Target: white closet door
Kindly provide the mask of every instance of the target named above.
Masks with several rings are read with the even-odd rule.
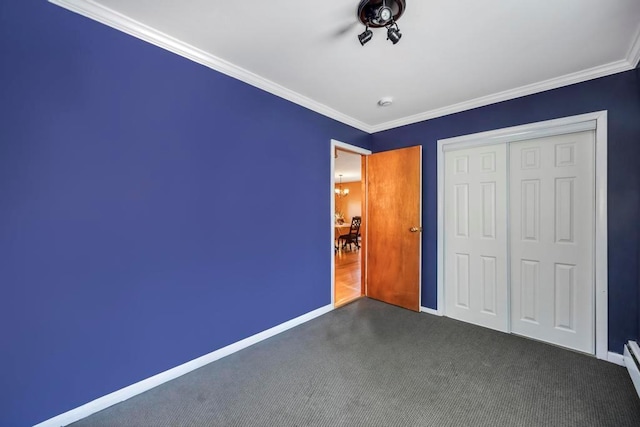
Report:
[[[592,131],[543,138],[510,144],[510,200],[511,328],[514,333],[585,352],[594,353],[594,174],[595,163],[594,156],[595,137]]]
[[[445,288],[445,306],[446,316],[502,331],[508,331],[507,260],[506,254],[507,240],[507,228],[506,143],[475,148],[445,152],[445,270],[444,274]]]

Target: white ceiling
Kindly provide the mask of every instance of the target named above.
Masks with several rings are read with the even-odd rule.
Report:
[[[361,155],[340,150],[336,150],[337,156],[335,159],[335,165],[334,172],[335,182],[338,183],[341,175],[342,175],[342,182],[352,182],[361,181]]]
[[[356,9],[360,0],[328,0],[313,2],[297,0],[242,1],[198,0],[49,0],[61,5],[331,117],[370,133],[635,68],[640,58],[640,0],[407,0],[406,14],[398,21],[403,37],[396,46],[387,41],[384,29],[374,29],[374,38],[362,48],[356,37],[364,28],[356,22]],[[392,107],[377,107],[377,100],[384,96],[394,97]]]

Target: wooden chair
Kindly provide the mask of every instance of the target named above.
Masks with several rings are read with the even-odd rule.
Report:
[[[359,239],[360,235],[361,217],[359,216],[354,216],[352,219],[349,232],[348,234],[341,235],[339,238],[339,243],[342,242],[342,248],[345,249],[348,243],[350,250],[351,248],[351,244],[355,244],[356,248],[360,249]]]

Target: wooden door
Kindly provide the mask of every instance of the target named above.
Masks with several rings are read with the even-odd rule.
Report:
[[[388,303],[416,311],[420,310],[421,219],[421,146],[407,148],[378,153],[367,156],[367,235],[367,296]]]

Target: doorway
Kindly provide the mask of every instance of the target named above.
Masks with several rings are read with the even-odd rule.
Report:
[[[479,325],[524,336],[595,355],[602,359],[607,359],[606,202],[606,112],[594,113],[439,141],[438,164],[438,307],[441,314]]]
[[[334,276],[335,288],[335,308],[345,305],[364,295],[364,276],[362,272],[363,245],[365,244],[362,227],[366,193],[365,188],[365,164],[363,155],[336,148],[335,153],[335,162],[334,179],[336,183],[334,189],[334,214],[335,218],[334,233],[335,272]]]
[[[415,311],[421,310],[422,221],[422,146],[413,146],[375,153],[335,140],[331,140],[331,212],[331,285],[332,305],[338,306],[363,296],[375,299]],[[344,224],[337,224],[336,207],[342,203],[335,193],[344,194],[345,186],[344,173],[341,186],[339,173],[336,173],[336,155],[359,155],[361,171],[360,232],[357,238],[341,239],[340,225],[350,235],[353,218],[345,218]],[[353,293],[344,300],[336,293],[337,273],[344,275],[344,271],[336,271],[342,260],[346,269],[350,262],[353,274],[349,275],[352,285]],[[361,288],[356,287],[359,278]]]
[[[333,267],[332,271],[333,279],[333,307],[339,307],[347,304],[365,295],[366,233],[366,162],[364,150],[342,143],[332,142],[332,211]]]

